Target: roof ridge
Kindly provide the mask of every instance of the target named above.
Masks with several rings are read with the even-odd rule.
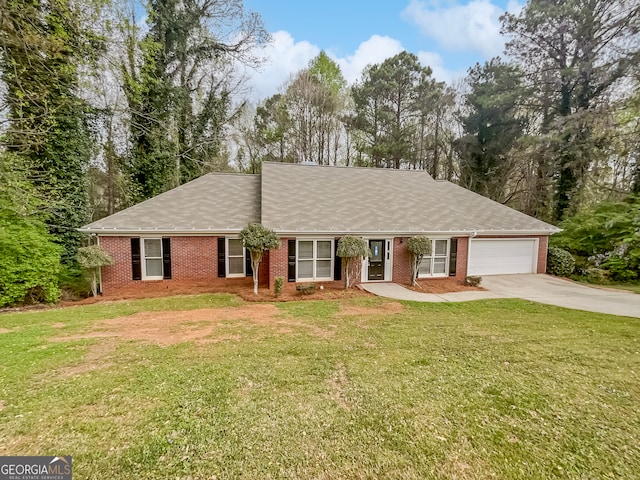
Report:
[[[272,165],[298,167],[304,167],[332,169],[342,169],[361,170],[374,171],[397,172],[408,172],[423,173],[434,179],[426,170],[418,169],[403,169],[369,166],[332,165],[326,165],[312,164],[296,163],[272,161],[264,161],[263,164]]]

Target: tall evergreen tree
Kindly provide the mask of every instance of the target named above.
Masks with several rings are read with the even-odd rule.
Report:
[[[517,67],[503,62],[497,57],[481,66],[478,64],[469,70],[467,80],[470,90],[464,102],[468,112],[461,120],[463,125],[465,136],[457,141],[460,158],[460,184],[494,200],[502,202],[507,201],[510,175],[514,167],[514,162],[509,153],[515,143],[522,135],[526,120],[520,107],[523,91],[520,84],[521,73]]]
[[[432,80],[430,68],[421,66],[416,56],[405,51],[379,64],[366,67],[361,79],[352,89],[356,115],[355,126],[361,133],[365,143],[358,146],[367,156],[371,165],[378,167],[397,168],[415,164],[416,151],[413,144],[421,115],[433,100],[434,91],[441,90],[441,86]]]

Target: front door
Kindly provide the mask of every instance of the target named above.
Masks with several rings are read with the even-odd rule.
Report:
[[[368,281],[384,280],[385,264],[385,240],[369,240],[369,247],[371,251],[371,255],[369,259],[368,270]]]

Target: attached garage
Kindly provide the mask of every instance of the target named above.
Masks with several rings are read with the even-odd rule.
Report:
[[[469,244],[468,275],[486,275],[509,274],[536,273],[537,262],[538,239],[471,239]]]

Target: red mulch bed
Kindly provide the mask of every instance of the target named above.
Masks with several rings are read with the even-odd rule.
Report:
[[[473,287],[465,285],[463,280],[458,280],[454,278],[436,278],[432,279],[419,279],[418,283],[421,287],[409,286],[405,285],[406,288],[419,292],[436,294],[469,291],[484,291],[485,289],[481,287]]]

